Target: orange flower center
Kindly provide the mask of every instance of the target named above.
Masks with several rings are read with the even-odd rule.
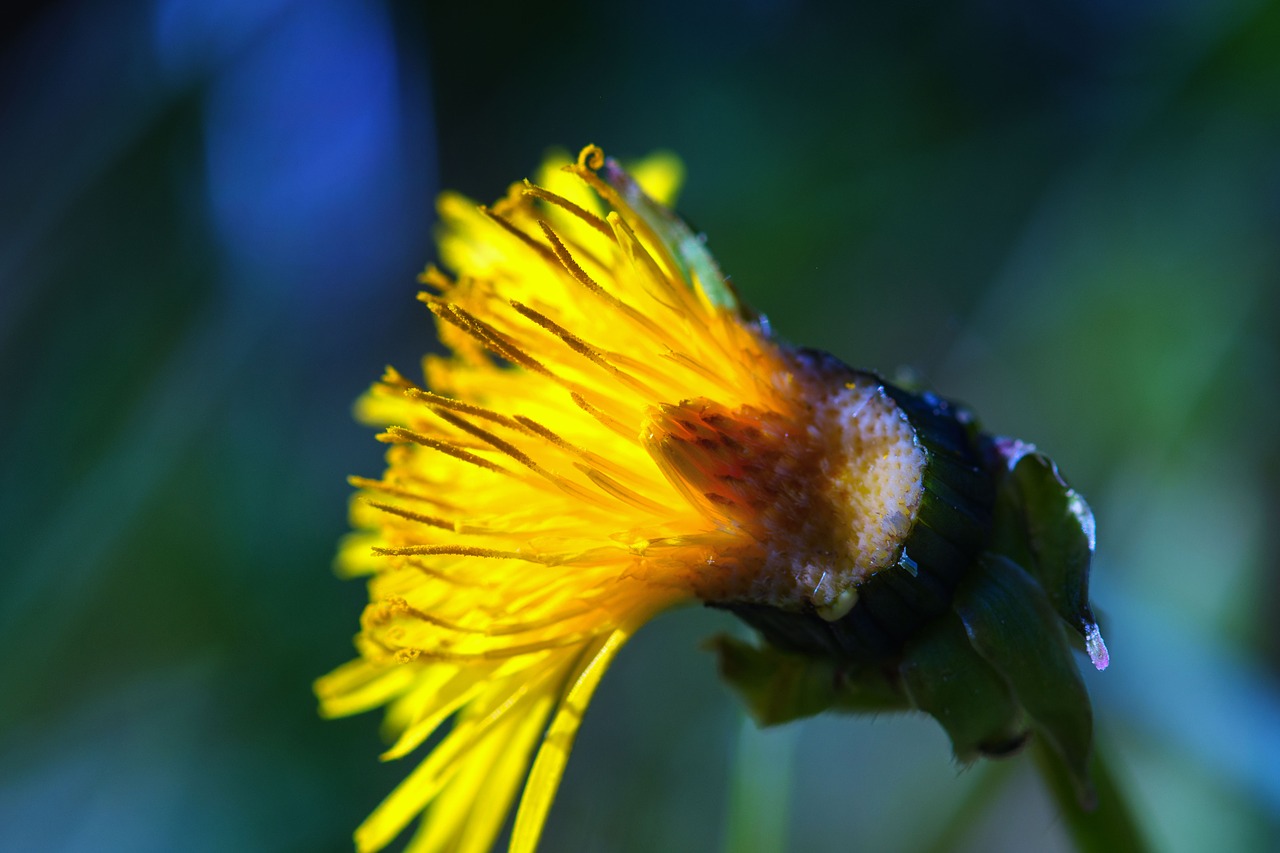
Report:
[[[902,411],[871,376],[820,364],[802,353],[791,357],[783,384],[792,387],[793,410],[784,413],[747,406],[732,408],[703,397],[648,409],[642,439],[668,481],[737,545],[727,548],[691,579],[699,597],[708,602],[749,601],[795,611],[811,607],[826,619],[839,619],[857,603],[857,584],[897,562],[919,508],[926,457]]]

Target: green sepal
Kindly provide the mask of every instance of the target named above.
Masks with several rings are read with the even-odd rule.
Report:
[[[726,635],[718,635],[707,641],[707,647],[717,654],[721,676],[740,696],[754,720],[761,726],[772,726],[830,711],[858,713],[906,710],[910,705],[898,687],[879,670],[869,667],[851,668],[827,658],[812,657],[783,652],[769,646],[759,647]]]
[[[700,287],[712,304],[743,316],[747,316],[736,293],[706,245],[705,236],[694,232],[687,223],[672,210],[649,197],[635,180],[612,159],[606,159],[601,174],[671,252],[683,275],[693,284]]]
[[[982,555],[958,590],[954,605],[975,650],[1005,678],[1036,729],[1062,759],[1072,779],[1081,803],[1091,803],[1094,796],[1087,772],[1092,744],[1092,713],[1088,695],[1075,663],[1061,621],[1044,591],[1030,574],[1004,556],[989,553]]]
[[[948,733],[957,760],[967,764],[981,755],[999,757],[1015,751],[1025,740],[1026,730],[1021,709],[1005,679],[975,651],[963,625],[954,614],[949,613],[935,621],[907,645],[900,670],[906,692],[915,707],[933,716]]]
[[[1062,477],[1053,461],[1038,452],[1019,453],[1022,447],[1015,443],[1004,447],[1007,461],[1012,462],[999,487],[993,522],[993,549],[1014,559],[1038,580],[1061,617],[1087,638],[1098,630],[1089,604],[1088,584],[1090,566],[1095,544],[1094,517],[1087,503]]]

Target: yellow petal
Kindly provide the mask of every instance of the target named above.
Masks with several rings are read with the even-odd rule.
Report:
[[[406,853],[432,853],[439,851],[487,853],[509,810],[516,788],[527,771],[533,748],[556,699],[547,692],[539,696],[521,716],[509,715],[486,741],[468,756],[467,762],[432,803],[419,830],[406,848]]]
[[[486,850],[502,824],[542,736],[519,806],[513,848],[530,851],[541,832],[582,714],[602,674],[625,640],[654,612],[699,594],[698,574],[742,573],[743,559],[713,560],[753,539],[674,485],[644,445],[651,409],[701,398],[722,400],[728,406],[786,407],[787,365],[767,336],[724,303],[709,300],[647,219],[661,213],[629,183],[623,195],[594,172],[605,164],[598,149],[588,148],[575,162],[562,155],[486,209],[454,193],[440,197],[440,256],[447,273],[430,267],[419,277],[448,355],[424,357],[422,385],[390,368],[357,405],[359,417],[383,429],[387,468],[381,479],[353,478],[360,494],[349,512],[356,531],[340,547],[339,573],[369,575],[369,596],[356,646],[368,663],[347,665],[316,685],[327,715],[387,704],[384,732],[395,741],[383,758],[405,757],[452,723],[448,733],[356,832],[360,850],[380,849],[426,809],[413,849]],[[661,155],[636,165],[638,185],[661,204],[673,198],[683,170],[674,156]]]
[[[344,716],[364,711],[385,703],[401,693],[413,683],[415,674],[402,666],[390,666],[375,664],[363,659],[356,659],[345,664],[327,675],[316,680],[314,690],[320,701],[321,715],[330,718]]]
[[[561,702],[536,757],[518,810],[509,853],[533,853],[538,841],[587,706],[604,673],[634,628],[629,626],[619,628],[583,651],[571,676],[571,686]]]
[[[479,749],[483,749],[488,740],[503,733],[503,719],[520,718],[535,711],[549,697],[554,698],[559,679],[563,677],[567,661],[553,659],[538,677],[525,681],[493,683],[485,697],[468,707],[449,734],[411,774],[379,805],[354,834],[357,849],[363,853],[379,850],[399,834],[411,820],[434,800]]]
[[[627,170],[648,195],[660,204],[670,207],[674,206],[678,192],[684,181],[684,167],[681,159],[672,152],[662,151],[653,154],[641,160],[627,164]]]

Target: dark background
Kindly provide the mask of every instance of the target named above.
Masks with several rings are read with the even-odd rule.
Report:
[[[7,850],[335,850],[413,761],[379,765],[378,715],[322,723],[309,682],[348,657],[365,591],[328,569],[346,518],[347,474],[378,475],[381,447],[349,417],[351,402],[388,362],[410,371],[435,341],[413,277],[432,256],[433,196],[444,185],[488,201],[535,167],[547,149],[595,142],[622,158],[670,148],[688,167],[682,203],[746,298],[787,338],[888,373],[910,366],[940,391],[971,403],[992,430],[1037,442],[1094,504],[1100,530],[1094,589],[1113,656],[1109,672],[1090,675],[1100,738],[1160,850],[1267,850],[1280,832],[1279,566],[1280,408],[1280,2],[1237,0],[823,4],[799,2],[469,3],[68,0],[11,9],[0,70],[0,848]],[[723,615],[688,609],[659,618],[622,655],[593,704],[547,830],[547,851],[1063,849],[1063,831],[1021,760],[957,771],[940,728],[924,718],[818,719],[761,736],[743,721],[699,639],[732,626]]]

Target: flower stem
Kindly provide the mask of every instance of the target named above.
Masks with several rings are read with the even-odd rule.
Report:
[[[947,853],[961,848],[964,840],[1003,792],[1012,778],[1017,764],[1012,761],[982,761],[966,772],[973,774],[974,778],[965,794],[946,819],[941,829],[913,850],[917,853]]]
[[[1150,849],[1123,791],[1102,757],[1102,751],[1096,741],[1089,771],[1095,787],[1096,803],[1092,809],[1087,810],[1081,805],[1071,778],[1058,758],[1041,738],[1033,738],[1030,748],[1048,790],[1059,809],[1076,849],[1082,853],[1109,853],[1120,850],[1130,853],[1145,853]]]
[[[744,717],[739,732],[726,825],[725,853],[785,853],[789,848],[788,839],[792,765],[796,727],[759,728],[753,721]]]

